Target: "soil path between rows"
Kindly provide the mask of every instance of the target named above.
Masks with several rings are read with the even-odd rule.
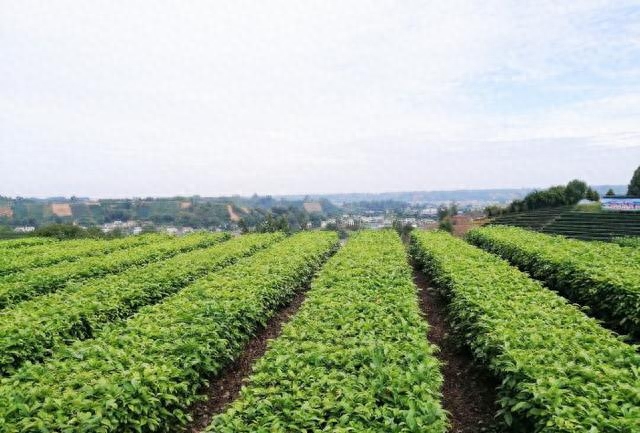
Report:
[[[449,433],[464,433],[497,432],[501,431],[496,424],[494,416],[498,409],[496,402],[498,382],[493,378],[487,370],[477,365],[468,350],[460,347],[456,344],[455,337],[447,320],[447,301],[437,290],[431,287],[426,276],[414,265],[414,283],[419,289],[419,301],[421,309],[429,325],[428,340],[440,348],[436,355],[442,363],[442,371],[444,379],[443,392],[443,406],[450,414],[449,419],[451,426]]]
[[[494,415],[498,409],[496,404],[498,383],[486,370],[476,365],[470,353],[456,345],[447,319],[446,300],[430,284],[425,275],[414,267],[414,282],[419,289],[419,301],[421,309],[429,325],[428,340],[440,348],[437,354],[442,363],[442,372],[444,377],[443,394],[443,406],[450,414],[451,427],[449,433],[501,432],[494,423]],[[269,340],[277,338],[280,334],[283,326],[299,309],[305,298],[306,288],[297,293],[288,305],[279,310],[268,322],[247,344],[238,358],[224,369],[221,375],[212,378],[202,392],[208,398],[195,404],[189,410],[193,420],[184,428],[183,432],[194,433],[202,432],[210,423],[214,416],[224,411],[238,396],[246,378],[251,374],[254,363],[266,352]]]
[[[283,325],[297,312],[304,300],[307,288],[296,293],[290,303],[281,309],[270,319],[265,327],[259,330],[256,334],[247,344],[238,358],[232,363],[224,368],[222,374],[211,379],[207,386],[201,390],[201,394],[206,395],[207,399],[194,404],[189,410],[193,420],[184,428],[184,432],[193,433],[202,432],[210,423],[214,416],[224,411],[238,396],[246,378],[251,374],[254,363],[266,352],[268,341],[276,338],[280,335]]]

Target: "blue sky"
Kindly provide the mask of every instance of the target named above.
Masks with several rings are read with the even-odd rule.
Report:
[[[579,177],[593,184],[626,183],[640,162],[640,0],[531,1],[527,0],[447,1],[187,1],[0,1],[0,195],[85,195],[97,197],[191,194],[270,194],[546,186]]]

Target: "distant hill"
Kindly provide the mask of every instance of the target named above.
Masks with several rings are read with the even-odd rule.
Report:
[[[516,189],[492,189],[437,191],[415,191],[376,193],[356,193],[313,195],[262,196],[255,195],[248,197],[237,196],[209,197],[193,196],[189,197],[108,199],[92,200],[86,197],[16,198],[0,197],[0,224],[14,226],[39,226],[52,223],[77,223],[83,225],[92,225],[128,220],[150,221],[157,224],[172,224],[196,227],[214,227],[227,228],[242,220],[251,227],[262,221],[267,213],[286,215],[292,219],[300,219],[305,213],[314,224],[322,216],[333,216],[354,208],[350,204],[368,202],[368,209],[377,201],[398,207],[403,203],[416,204],[436,204],[450,201],[488,203],[507,203],[525,196],[532,188]],[[618,194],[626,193],[626,185],[601,185],[593,187],[602,195],[611,187]]]
[[[513,200],[522,198],[535,189],[531,188],[522,188],[518,189],[491,189],[424,191],[410,191],[375,193],[354,193],[310,195],[306,196],[298,195],[276,196],[286,200],[300,200],[306,197],[312,199],[326,199],[337,205],[365,201],[399,201],[413,204],[424,203],[437,203],[449,201],[455,201],[459,202],[470,201],[501,203],[507,203]],[[617,194],[625,194],[627,186],[623,185],[598,185],[593,187],[603,196],[611,187]]]
[[[316,221],[318,216],[337,214],[340,210],[327,200],[306,201],[302,200],[284,200],[254,195],[250,197],[224,197],[208,198],[196,196],[191,197],[110,199],[101,199],[53,197],[44,199],[34,198],[14,198],[0,197],[0,224],[12,226],[39,226],[55,223],[76,223],[84,226],[99,225],[116,221],[148,221],[156,224],[229,229],[242,220],[249,226],[254,226],[264,220],[267,214],[283,215],[303,221],[302,213],[312,215],[308,219]]]

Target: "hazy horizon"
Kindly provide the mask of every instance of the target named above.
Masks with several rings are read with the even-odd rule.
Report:
[[[640,160],[640,0],[580,0],[575,2],[495,0],[480,3],[458,0],[447,2],[335,1],[209,2],[35,1],[3,2],[0,23],[0,195],[33,197],[64,196],[113,197],[337,194],[341,193],[480,189],[541,188],[579,178],[591,184],[627,184]]]
[[[358,191],[318,193],[288,194],[257,194],[259,193],[245,194],[209,195],[191,194],[178,194],[155,196],[147,196],[135,194],[127,196],[90,196],[74,194],[70,195],[59,195],[26,196],[22,195],[14,196],[4,196],[13,199],[19,197],[26,199],[45,200],[62,198],[68,200],[74,197],[79,199],[100,200],[120,200],[143,199],[149,198],[158,199],[169,199],[177,197],[186,197],[186,198],[198,196],[207,199],[215,199],[232,197],[249,198],[256,194],[262,197],[270,196],[276,199],[295,199],[307,197],[314,198],[329,198],[343,196],[376,196],[397,195],[414,193],[418,194],[461,193],[467,193],[510,192],[521,191],[523,196],[528,192],[537,189],[543,189],[553,185],[548,185],[544,187],[498,188],[475,189],[471,188],[467,189],[409,190],[382,191],[376,192]],[[615,193],[624,195],[628,185],[620,184],[599,184],[597,185],[589,185],[598,190],[604,191],[609,188],[614,188]]]

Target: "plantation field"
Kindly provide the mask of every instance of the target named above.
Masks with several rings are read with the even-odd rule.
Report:
[[[358,432],[632,433],[640,431],[640,349],[610,329],[638,335],[640,255],[634,241],[622,240],[620,244],[578,241],[507,227],[487,227],[472,230],[465,241],[446,233],[414,231],[407,246],[394,231],[359,231],[341,243],[333,231],[306,231],[290,236],[279,233],[235,235],[201,232],[181,237],[143,235],[114,240],[53,241],[35,238],[0,241],[0,432],[217,432],[221,433]],[[450,355],[432,342],[433,331],[459,346],[458,372],[442,375]],[[446,302],[447,324],[433,322],[425,306],[437,292]],[[490,398],[497,402],[488,417],[451,408],[463,406],[493,408],[471,404],[478,398]],[[422,271],[429,282],[419,290],[413,279]],[[271,337],[262,351],[252,350],[264,334]],[[480,386],[470,367],[487,376]],[[225,404],[203,404],[206,395]],[[478,394],[478,386],[492,388]],[[490,426],[480,419],[496,419]]]
[[[591,308],[592,314],[609,322],[612,326],[640,337],[640,250],[633,248],[625,248],[613,243],[588,242],[547,235],[507,226],[479,228],[467,234],[470,242],[487,250],[496,253],[564,295],[574,302]]]

